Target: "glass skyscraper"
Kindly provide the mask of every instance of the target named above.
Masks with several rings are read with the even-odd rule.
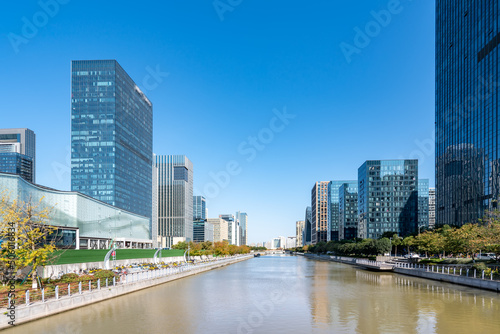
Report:
[[[159,247],[170,247],[174,245],[179,241],[193,241],[193,164],[186,156],[182,155],[154,155],[155,166],[158,170],[157,185],[153,187],[157,192],[157,206],[158,210],[157,219],[157,231],[153,232],[153,239],[157,238]]]
[[[308,206],[307,208],[306,206],[305,217],[304,229],[303,240],[303,244],[306,245],[312,244],[311,243],[312,221],[312,208]]]
[[[475,221],[483,216],[486,210],[496,209],[500,193],[500,160],[499,131],[500,117],[498,108],[499,66],[499,53],[500,33],[498,24],[500,13],[499,0],[465,0],[461,1],[441,0],[436,2],[436,225],[440,226],[445,224],[458,226]]]
[[[357,238],[358,222],[358,208],[357,204],[358,200],[358,186],[357,181],[354,183],[344,183],[340,186],[339,191],[339,240],[345,240],[343,239],[352,240]]]
[[[15,129],[0,129],[0,172],[15,174],[19,175],[27,181],[35,183],[36,175],[35,171],[36,157],[36,143],[35,134],[32,130],[24,128],[19,128]]]
[[[122,209],[151,218],[152,208],[152,153],[153,117],[152,104],[116,60],[85,60],[83,61],[72,61],[71,76],[71,189]]]
[[[240,245],[247,245],[248,243],[247,237],[248,227],[248,217],[247,213],[238,211],[235,216],[237,221],[239,221],[239,222],[241,229],[241,236]]]
[[[206,200],[204,196],[193,196],[193,219],[194,221],[199,220],[206,220]]]
[[[328,215],[329,211],[328,196],[328,189],[329,181],[320,181],[315,183],[315,184],[311,191],[312,224],[311,233],[311,243],[315,244],[322,241],[327,242],[329,238],[328,237],[329,230],[328,223],[329,222]]]
[[[349,184],[352,186],[357,186],[357,181],[330,181],[328,185],[328,225],[327,241],[336,241],[340,240],[339,237],[339,188],[345,183]]]
[[[422,228],[429,228],[429,179],[419,179],[418,186],[418,226]]]
[[[366,161],[358,170],[358,237],[377,239],[385,232],[397,232],[401,237],[416,232],[418,228],[418,160],[376,160],[374,161]]]

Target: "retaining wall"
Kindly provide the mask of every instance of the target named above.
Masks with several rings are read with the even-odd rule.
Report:
[[[471,287],[489,290],[497,292],[500,292],[500,281],[485,280],[481,279],[461,276],[450,275],[441,273],[433,272],[428,272],[423,270],[395,267],[393,271],[396,273],[412,276],[435,280],[445,282],[453,283]]]

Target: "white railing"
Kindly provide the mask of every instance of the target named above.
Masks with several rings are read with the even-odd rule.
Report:
[[[429,265],[414,263],[395,263],[396,267],[417,270],[436,273],[448,275],[459,276],[463,276],[471,278],[475,278],[485,280],[494,280],[493,269],[490,274],[491,275],[486,275],[483,269],[480,273],[475,269],[466,268],[453,266],[447,266]]]
[[[77,294],[90,293],[101,290],[101,286],[105,286],[106,288],[135,283],[141,281],[157,279],[163,277],[179,274],[212,266],[216,264],[222,264],[227,263],[239,258],[253,257],[253,255],[236,255],[236,256],[221,258],[215,258],[207,262],[196,264],[185,264],[181,266],[164,268],[144,271],[126,274],[121,275],[119,279],[115,277],[111,280],[107,278],[101,282],[101,279],[98,279],[95,284],[91,280],[84,284],[81,282],[64,285],[68,292],[61,291],[61,285],[55,286],[54,290],[47,294],[45,289],[40,289],[40,293],[29,290],[25,290],[24,301],[26,306],[30,305],[35,301],[33,297],[35,294],[40,297],[40,301],[44,303],[49,299],[55,299],[57,300],[63,297],[70,297],[76,293],[75,286],[78,286]],[[10,297],[8,300],[10,306]],[[32,297],[30,299],[30,293]]]

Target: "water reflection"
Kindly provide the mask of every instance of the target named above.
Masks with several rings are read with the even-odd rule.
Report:
[[[5,333],[69,333],[73,334],[114,332],[122,333],[335,333],[500,333],[500,299],[498,294],[459,286],[387,273],[370,272],[347,265],[327,262],[319,262],[298,257],[266,256],[159,286],[43,319],[5,331]]]

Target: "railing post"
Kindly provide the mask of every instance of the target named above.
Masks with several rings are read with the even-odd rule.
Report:
[[[466,272],[466,276],[469,277],[469,268],[467,268]]]
[[[68,286],[68,297],[71,296],[71,287],[69,283]]]
[[[97,284],[97,288],[99,291],[101,287],[100,286],[100,279],[98,279]]]
[[[482,278],[484,281],[485,270],[482,270]]]
[[[491,279],[492,281],[493,279],[493,270],[490,275]]]
[[[456,273],[456,267],[454,267],[453,271],[453,275],[457,274]]]
[[[29,290],[26,290],[25,295],[26,306],[28,306],[30,302]]]
[[[113,286],[116,286],[116,277],[113,277]],[[125,275],[126,281],[127,279],[127,275]]]
[[[460,268],[460,277],[462,274],[462,269],[464,268]]]
[[[92,290],[91,285],[91,280],[89,280],[89,292],[93,291]]]
[[[79,294],[82,294],[82,283],[80,280],[79,285]]]
[[[44,288],[41,289],[42,298],[42,302],[45,302],[45,299]]]
[[[448,266],[447,270],[447,274],[449,274],[450,268]]]
[[[474,269],[474,278],[476,278],[476,269]]]
[[[108,286],[108,278],[106,278],[106,289]]]
[[[57,301],[59,298],[59,286],[56,285],[55,290],[55,297]]]

